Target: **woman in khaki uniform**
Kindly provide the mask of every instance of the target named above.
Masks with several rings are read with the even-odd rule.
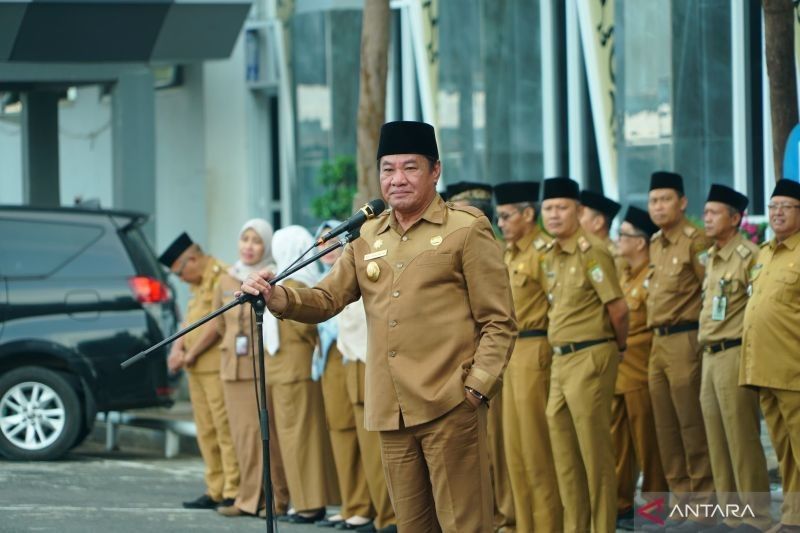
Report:
[[[316,523],[320,527],[332,527],[352,529],[369,524],[374,515],[358,442],[354,409],[348,395],[347,369],[343,355],[337,347],[337,339],[339,332],[339,317],[335,317],[317,325],[320,343],[314,354],[312,365],[312,379],[321,383],[323,393],[326,417],[342,501],[341,512]],[[341,248],[320,258],[323,273],[327,273],[341,254]],[[318,229],[315,238],[336,227],[341,223],[337,220],[325,220]],[[319,250],[326,248],[327,244],[318,245]]]
[[[311,379],[312,356],[319,339],[316,326],[288,320],[278,320],[270,314],[265,314],[264,328],[265,346],[268,353],[266,360],[267,384],[272,390],[274,402],[273,418],[276,425],[293,508],[287,520],[294,523],[311,523],[325,518],[325,505],[340,503],[337,481],[326,423],[321,384]],[[290,226],[275,232],[272,245],[278,273],[282,271],[311,246],[314,240],[309,232],[300,226]],[[318,279],[317,267],[311,264],[278,283],[287,287],[298,288],[313,286]]]
[[[255,349],[252,344],[255,325],[248,305],[241,305],[232,309],[217,319],[217,326],[222,338],[220,345],[221,358],[220,373],[233,443],[240,467],[240,482],[239,493],[233,505],[217,508],[218,512],[225,516],[238,516],[244,514],[257,514],[266,515],[263,498],[263,463],[258,409],[254,380],[257,375],[253,356]],[[269,248],[273,234],[271,225],[263,219],[253,219],[244,224],[239,234],[239,260],[221,277],[218,289],[215,295],[213,307],[217,308],[232,300],[242,281],[253,271],[276,268]],[[270,425],[270,452],[271,475],[276,514],[285,514],[288,508],[289,494],[280,454],[279,442],[273,421]],[[267,390],[268,409],[271,414],[273,408],[271,391]]]

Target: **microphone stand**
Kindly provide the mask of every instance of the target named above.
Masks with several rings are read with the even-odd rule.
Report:
[[[269,451],[269,416],[266,400],[265,362],[263,336],[263,319],[266,308],[266,303],[262,297],[247,294],[242,295],[158,343],[128,359],[120,364],[123,370],[143,359],[156,350],[170,343],[233,308],[244,303],[250,303],[256,317],[259,374],[258,379],[258,389],[259,417],[262,445],[263,471],[263,481],[266,510],[266,527],[268,533],[274,533],[276,528],[273,505]],[[343,236],[334,244],[289,268],[267,282],[273,286],[280,281],[336,249],[341,248],[359,236],[360,229],[356,228]]]

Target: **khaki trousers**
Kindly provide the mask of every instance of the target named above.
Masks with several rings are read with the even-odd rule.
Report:
[[[735,528],[744,522],[764,531],[770,525],[770,489],[766,460],[760,437],[760,423],[758,401],[758,394],[755,390],[738,386],[740,347],[735,347],[718,353],[704,355],[703,360],[701,392],[700,399],[707,436],[714,482],[718,505],[749,505],[755,517],[748,513],[742,518],[729,517],[724,523]]]
[[[491,400],[487,415],[487,427],[488,445],[490,456],[490,463],[494,500],[494,525],[496,529],[505,527],[512,528],[515,524],[515,511],[506,458],[504,451],[503,419],[504,405],[502,387]]]
[[[550,384],[551,349],[545,338],[518,338],[503,379],[503,429],[505,452],[515,508],[516,530],[521,533],[537,531],[550,532],[561,531],[563,513],[545,412]],[[490,412],[495,407],[492,402]]]
[[[616,455],[616,472],[618,485],[617,502],[618,513],[623,513],[633,508],[636,483],[639,471],[643,473],[642,493],[660,493],[669,492],[661,463],[656,435],[649,390],[645,386],[640,389],[614,395],[612,403],[612,412],[611,433]]]
[[[606,533],[615,531],[617,490],[613,444],[611,440],[611,406],[619,360],[617,348],[611,341],[563,356],[555,356],[552,367],[550,392],[546,411],[560,493],[564,508],[564,531]]]
[[[665,476],[671,492],[678,498],[678,503],[686,504],[687,493],[696,493],[691,501],[700,504],[713,504],[714,488],[704,424],[700,405],[701,359],[696,330],[664,336],[654,336],[648,372],[649,387],[654,415],[659,448]]]
[[[351,361],[346,364],[348,394],[354,411],[356,429],[361,459],[372,504],[375,514],[374,526],[379,529],[396,523],[395,513],[390,499],[381,458],[380,438],[378,432],[372,431],[367,431],[364,425],[364,410],[365,364],[359,361]]]
[[[761,407],[779,463],[784,495],[784,499],[781,509],[781,523],[789,525],[800,525],[800,392],[767,388],[760,388],[759,395]]]
[[[332,457],[329,436],[325,426],[323,398],[320,384],[309,379],[287,384],[271,384],[274,407],[273,416],[275,423],[292,504],[298,512],[318,509],[340,501],[335,470]]]
[[[342,502],[341,515],[346,519],[353,516],[372,517],[374,512],[371,505],[370,496],[361,460],[356,428],[354,409],[348,395],[346,371],[342,356],[336,347],[332,346],[329,351],[327,365],[321,379],[327,422]]]
[[[240,472],[240,481],[238,493],[235,503],[236,507],[249,514],[255,514],[264,507],[263,488],[263,464],[262,443],[255,388],[253,380],[222,381],[231,435],[235,449]],[[272,420],[269,427],[270,436],[270,470],[275,508],[281,515],[288,509],[289,496],[278,443]],[[268,405],[271,399],[267,396]],[[270,414],[272,408],[268,406]]]
[[[187,372],[190,398],[196,427],[198,444],[205,467],[205,480],[208,496],[217,501],[224,499],[236,499],[238,492],[240,477],[235,449],[231,437],[222,383],[218,372],[201,373]]]
[[[395,509],[398,527],[401,532],[485,533],[492,531],[493,505],[486,423],[487,409],[482,405],[475,409],[465,399],[445,415],[426,423],[393,431],[380,431],[382,458],[390,495]]]

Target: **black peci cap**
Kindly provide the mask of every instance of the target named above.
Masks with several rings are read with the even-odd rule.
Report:
[[[434,128],[430,124],[414,121],[396,121],[386,123],[382,126],[377,154],[378,161],[385,155],[404,154],[419,154],[439,161],[439,157]]]
[[[771,197],[778,196],[785,196],[794,198],[800,201],[800,183],[785,178],[778,181],[772,193]]]
[[[158,261],[167,267],[170,268],[180,255],[194,243],[186,232],[184,232],[175,239],[159,257]]]
[[[708,193],[707,202],[720,202],[730,206],[738,210],[739,212],[744,213],[750,200],[744,195],[727,186],[719,184],[712,184]]]
[[[649,239],[651,237],[660,229],[651,219],[648,212],[634,206],[629,206],[625,215],[624,220],[632,225],[637,229],[645,233]]]
[[[652,173],[651,178],[650,186],[649,190],[668,188],[676,190],[681,196],[684,195],[683,179],[681,175],[676,173],[665,171],[657,171]]]
[[[500,205],[527,202],[536,203],[539,198],[539,183],[534,181],[516,181],[512,182],[507,182],[499,184],[494,187],[494,192],[496,204]]]
[[[557,198],[567,198],[576,200],[580,200],[579,184],[570,178],[562,177],[546,178],[543,184],[543,193],[542,200],[545,200]]]
[[[615,201],[608,198],[601,194],[591,191],[583,190],[580,194],[580,202],[585,206],[595,210],[603,214],[606,218],[607,223],[610,225],[612,221],[621,209],[621,205]]]
[[[493,187],[491,185],[478,182],[461,181],[446,186],[446,194],[448,201],[475,200],[491,200]]]

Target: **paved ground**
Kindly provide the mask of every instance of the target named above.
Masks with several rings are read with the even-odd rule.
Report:
[[[212,511],[188,511],[181,508],[181,501],[195,498],[202,493],[202,461],[196,457],[182,457],[166,460],[151,452],[106,452],[98,445],[89,443],[77,449],[62,461],[41,463],[10,462],[0,459],[0,532],[40,532],[77,533],[98,532],[141,533],[149,531],[184,532],[249,532],[266,531],[266,521],[250,517],[225,518]],[[324,530],[313,526],[290,525],[281,523],[277,531],[284,533],[319,533]]]

